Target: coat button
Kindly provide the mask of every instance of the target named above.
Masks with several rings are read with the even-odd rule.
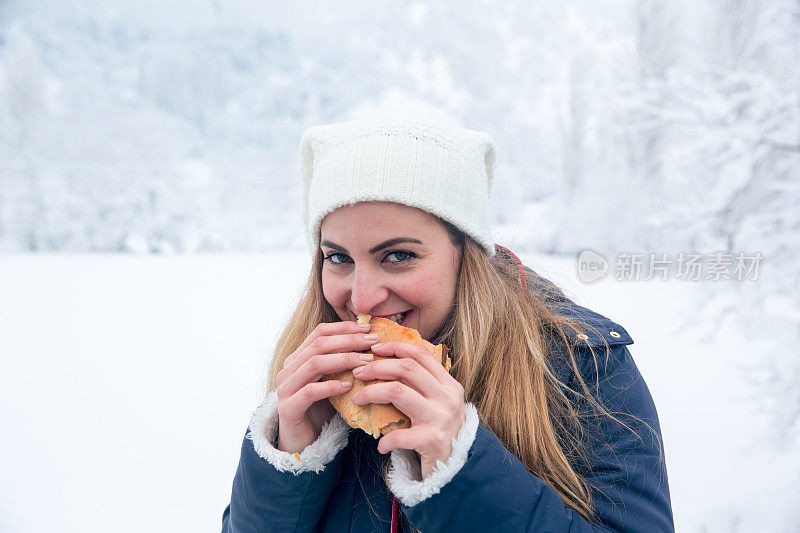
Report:
[[[578,338],[585,341],[588,340],[588,336],[585,334],[582,333],[577,335]]]
[[[615,338],[620,338],[621,336],[618,332],[614,331],[612,331],[611,330],[610,335]]]

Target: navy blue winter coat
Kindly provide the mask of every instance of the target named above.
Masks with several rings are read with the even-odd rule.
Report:
[[[578,317],[592,327],[586,333],[589,339],[574,338],[574,353],[584,378],[593,385],[594,366],[588,346],[594,347],[599,359],[599,389],[601,401],[613,413],[629,413],[642,421],[624,418],[638,435],[607,419],[586,423],[589,463],[574,466],[590,485],[597,520],[591,524],[572,509],[564,505],[555,490],[527,469],[483,423],[476,421],[477,428],[462,467],[435,493],[413,505],[401,504],[400,531],[444,532],[455,531],[555,532],[611,531],[652,533],[674,531],[672,512],[658,417],[651,395],[628,349],[633,342],[624,328],[603,316],[563,298],[558,305],[561,315]],[[389,532],[393,495],[383,477],[386,458],[376,451],[377,440],[360,430],[349,431],[329,463],[300,473],[281,470],[263,457],[283,454],[283,462],[298,461],[261,443],[258,454],[251,433],[243,440],[239,465],[234,478],[230,505],[223,511],[222,533],[279,532]],[[554,348],[552,368],[562,381],[577,389],[574,372],[566,365],[562,349]],[[604,340],[610,346],[610,358],[604,362]],[[268,436],[274,441],[274,426]]]

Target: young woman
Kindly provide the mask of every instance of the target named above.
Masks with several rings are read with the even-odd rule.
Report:
[[[305,216],[314,258],[306,290],[275,348],[266,400],[254,413],[243,443],[230,504],[223,514],[223,532],[278,531],[565,531],[673,531],[673,522],[660,429],[653,400],[626,346],[634,342],[620,325],[569,300],[556,286],[521,264],[511,252],[492,243],[489,227],[488,199],[494,172],[496,146],[489,135],[428,119],[387,116],[307,129],[301,142]],[[351,430],[327,399],[349,390],[350,382],[322,381],[324,375],[350,369],[361,380],[386,380],[363,389],[353,400],[358,404],[391,403],[411,418],[412,428],[394,430],[377,441],[361,430]],[[423,338],[449,346],[453,364],[449,373],[421,347],[397,341],[382,344],[354,319],[361,313],[387,317],[419,330]],[[372,361],[366,350],[397,359]]]

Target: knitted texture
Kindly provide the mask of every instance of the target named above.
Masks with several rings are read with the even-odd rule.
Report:
[[[494,140],[486,133],[464,129],[452,123],[421,116],[383,114],[366,119],[309,128],[303,133],[300,149],[303,191],[304,217],[312,252],[318,248],[321,221],[328,214],[341,207],[365,201],[387,201],[419,208],[452,223],[479,243],[490,257],[494,252],[489,217],[489,199],[495,169],[496,149]]]

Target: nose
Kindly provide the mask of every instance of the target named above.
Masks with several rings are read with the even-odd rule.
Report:
[[[350,299],[356,314],[362,314],[369,313],[381,303],[387,299],[389,295],[389,291],[381,277],[378,273],[372,271],[366,267],[355,266],[353,275]]]

